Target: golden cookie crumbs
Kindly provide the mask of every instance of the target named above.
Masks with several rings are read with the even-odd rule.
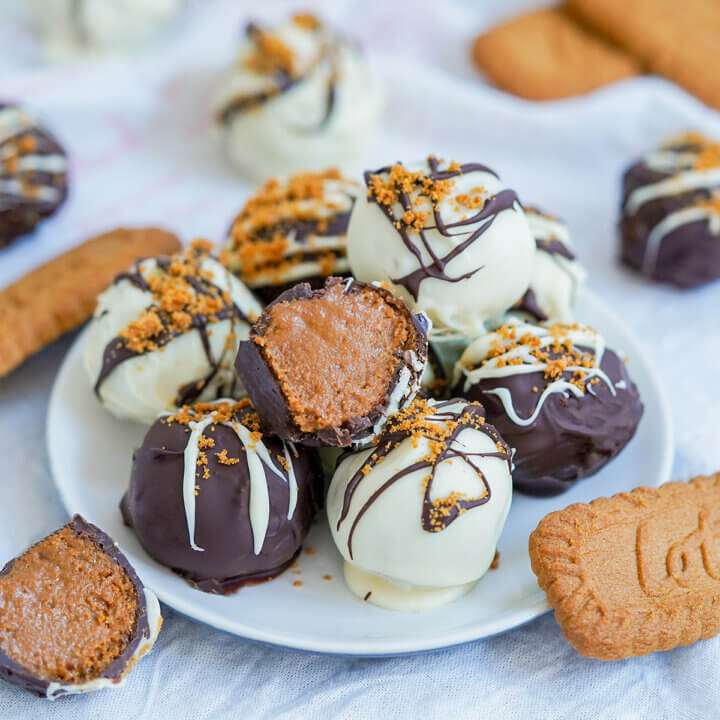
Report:
[[[332,580],[332,576],[329,574],[325,574],[322,576],[323,580],[329,581]]]
[[[216,323],[222,319],[230,319],[233,323],[241,317],[229,294],[213,283],[214,276],[201,266],[212,248],[212,244],[205,240],[194,240],[189,249],[169,258],[159,258],[152,266],[148,261],[138,265],[135,271],[147,285],[152,295],[151,305],[134,321],[121,330],[118,335],[127,349],[138,354],[158,350],[177,336],[193,328]],[[231,333],[233,338],[226,343],[226,350],[234,350],[235,334]],[[204,330],[208,335],[212,331]]]
[[[293,583],[293,586],[296,587],[301,587],[303,584],[303,582],[299,580],[295,580]]]
[[[356,184],[344,179],[335,167],[322,172],[294,174],[283,182],[272,178],[249,200],[233,222],[227,247],[221,252],[221,262],[239,274],[250,285],[277,283],[288,276],[293,267],[303,262],[303,249],[311,251],[317,248],[316,238],[332,231],[331,219],[350,210],[352,201],[349,194],[346,208],[339,208],[337,203],[328,199],[328,190],[339,183],[342,189],[349,189]],[[317,258],[324,274],[331,274],[336,265],[338,256],[345,255],[342,248],[329,248]],[[298,225],[307,228],[307,237],[298,249],[297,232]]]
[[[239,458],[229,457],[227,453],[227,449],[223,449],[219,452],[215,453],[218,459],[219,463],[227,466],[231,466],[239,463],[240,462]]]

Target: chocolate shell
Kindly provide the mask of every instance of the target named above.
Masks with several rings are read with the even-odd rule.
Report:
[[[314,453],[303,448],[296,448],[274,437],[259,435],[256,416],[246,399],[237,403],[231,400],[202,403],[158,419],[148,431],[141,447],[135,452],[129,488],[120,504],[125,523],[132,527],[146,551],[159,562],[169,567],[203,592],[229,594],[247,583],[270,579],[285,570],[295,559],[307,534],[321,498],[321,486]],[[265,495],[266,516],[251,499]],[[186,461],[195,462],[195,472],[185,473]]]
[[[30,232],[40,221],[56,212],[67,198],[67,159],[64,149],[50,133],[38,126],[34,117],[16,105],[0,102],[0,247],[7,245],[17,237]]]
[[[720,145],[693,132],[670,141],[632,165],[624,174],[622,196],[620,228],[622,262],[656,281],[671,283],[686,290],[720,279]]]
[[[56,532],[67,528],[75,534],[90,539],[105,554],[123,569],[135,590],[137,601],[137,618],[134,633],[123,651],[95,678],[87,682],[76,684],[50,681],[38,676],[11,658],[0,647],[0,678],[19,686],[38,696],[54,699],[63,695],[89,692],[104,688],[119,687],[139,659],[151,649],[158,635],[162,622],[158,601],[154,594],[143,586],[132,566],[110,537],[96,526],[75,515],[71,522]],[[8,575],[19,558],[8,562],[0,572],[0,577]]]
[[[578,480],[595,473],[620,452],[634,435],[643,413],[643,405],[624,363],[613,350],[605,347],[602,338],[588,328],[521,324],[502,328],[487,339],[480,339],[470,346],[459,363],[465,375],[464,383],[458,388],[468,399],[481,402],[486,409],[488,421],[494,425],[509,445],[515,448],[513,482],[515,489],[530,495],[547,496],[563,493]],[[491,350],[483,358],[473,357],[482,342]],[[504,344],[506,352],[499,350]]]
[[[322,289],[314,290],[306,283],[301,283],[284,293],[268,306],[263,314],[251,328],[249,340],[240,343],[235,367],[259,416],[264,430],[287,440],[309,446],[344,446],[369,440],[379,432],[389,415],[407,406],[418,391],[427,360],[427,337],[429,322],[425,316],[412,314],[401,300],[382,287],[354,280],[332,277],[327,279]],[[381,399],[367,413],[347,418],[339,423],[333,424],[318,418],[325,426],[309,431],[301,429],[291,409],[280,379],[271,365],[262,344],[272,322],[271,310],[279,304],[317,300],[335,292],[342,287],[342,295],[353,295],[370,291],[377,294],[389,306],[399,313],[409,330],[409,335],[403,347],[393,351],[394,369]],[[324,340],[318,332],[318,342]]]

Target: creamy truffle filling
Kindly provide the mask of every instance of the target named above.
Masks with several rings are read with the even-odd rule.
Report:
[[[263,347],[266,359],[279,381],[295,422],[302,432],[312,432],[342,425],[353,418],[364,417],[386,400],[394,374],[403,360],[403,354],[413,350],[414,330],[409,314],[392,304],[377,290],[369,287],[347,295],[341,283],[328,288],[323,294],[309,299],[281,302],[269,308],[269,324],[264,333],[254,341]]]
[[[95,679],[125,651],[137,627],[138,601],[133,583],[123,568],[108,555],[91,539],[65,527],[32,547],[15,562],[8,573],[0,577],[0,649],[13,660],[36,676],[49,682],[82,683]]]

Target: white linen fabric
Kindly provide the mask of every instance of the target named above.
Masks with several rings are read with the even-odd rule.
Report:
[[[527,2],[306,0],[298,5],[315,9],[361,42],[387,81],[384,136],[366,162],[369,168],[434,152],[459,161],[479,161],[496,168],[521,197],[566,218],[589,276],[588,286],[608,300],[638,334],[665,384],[675,425],[676,447],[673,480],[720,470],[720,320],[720,283],[688,293],[649,283],[618,265],[616,230],[620,172],[634,157],[670,133],[693,126],[720,137],[720,117],[677,88],[657,78],[633,79],[583,98],[534,106],[484,86],[467,57],[471,36],[513,8],[534,4]],[[609,664],[584,659],[568,646],[550,614],[502,636],[431,654],[389,659],[353,659],[319,656],[257,645],[201,625],[163,607],[166,622],[154,652],[141,662],[123,689],[46,703],[10,686],[0,686],[0,718],[174,718],[474,718],[711,718],[720,714],[720,638],[661,654]],[[246,18],[277,19],[299,3],[220,0],[192,4],[187,18],[154,47],[129,58],[50,66],[44,63],[38,45],[21,23],[21,0],[5,0],[0,6],[0,96],[20,100],[42,116],[66,145],[73,163],[69,202],[56,218],[0,253],[0,287],[86,237],[121,224],[160,224],[180,232],[185,240],[201,234],[220,241],[251,187],[235,176],[224,159],[209,113],[213,79],[233,55],[233,41]],[[48,393],[71,336],[58,342],[0,381],[0,452],[3,468],[3,500],[0,504],[0,559],[8,559],[68,519],[50,477],[44,439]],[[637,477],[638,486],[654,478]]]

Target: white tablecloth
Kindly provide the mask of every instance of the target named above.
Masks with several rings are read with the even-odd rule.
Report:
[[[653,357],[668,394],[676,430],[674,480],[720,469],[720,319],[720,284],[687,294],[646,283],[616,265],[615,227],[618,171],[640,150],[669,131],[693,124],[720,133],[719,117],[660,80],[637,80],[587,99],[534,108],[505,99],[481,85],[467,55],[471,35],[508,9],[500,3],[331,0],[301,6],[318,6],[330,20],[354,34],[382,65],[396,61],[426,79],[427,89],[410,113],[403,97],[389,98],[390,111],[405,108],[410,131],[428,142],[439,137],[458,159],[490,160],[521,192],[567,217],[591,277],[590,286],[618,308]],[[46,703],[9,686],[0,686],[0,718],[116,718],[332,717],[705,718],[720,716],[720,638],[649,657],[608,664],[585,660],[566,644],[550,614],[502,636],[427,655],[377,660],[338,659],[259,646],[190,621],[164,607],[165,625],[154,653],[139,664],[124,689]],[[20,25],[20,0],[0,4],[0,96],[23,100],[46,117],[73,153],[75,186],[67,207],[35,235],[0,253],[0,286],[82,238],[124,222],[157,222],[181,231],[186,239],[200,233],[219,239],[247,191],[223,164],[202,107],[208,100],[211,74],[226,61],[241,21],[249,15],[278,16],[292,3],[196,2],[190,18],[154,49],[129,62],[44,66],[35,39]],[[49,473],[44,438],[45,415],[52,379],[72,338],[64,338],[0,382],[0,444],[4,474],[0,521],[0,559],[5,560],[67,520]],[[431,96],[442,84],[444,92],[478,96],[479,116],[452,122],[454,137],[442,135],[443,111]],[[539,165],[533,150],[546,141],[557,149]],[[587,137],[592,124],[597,123],[597,143]],[[654,480],[638,476],[637,485]]]

